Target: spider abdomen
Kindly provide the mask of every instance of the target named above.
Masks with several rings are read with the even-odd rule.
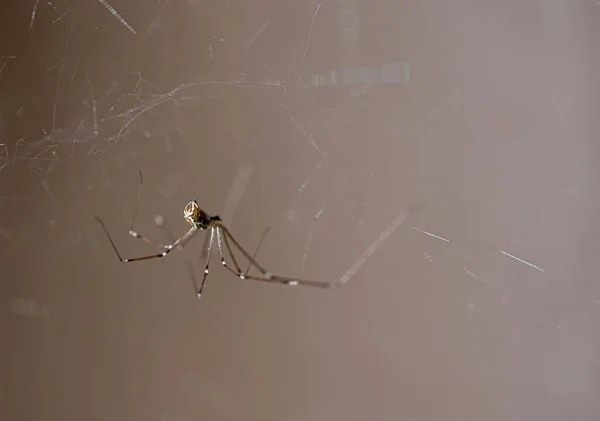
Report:
[[[192,226],[202,230],[207,229],[211,223],[212,219],[208,214],[199,207],[196,200],[194,199],[185,207],[183,212],[185,220]]]

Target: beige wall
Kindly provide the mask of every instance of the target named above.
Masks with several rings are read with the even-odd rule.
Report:
[[[593,420],[600,419],[598,241],[598,48],[600,6],[592,1],[475,2],[313,1],[164,1],[116,1],[111,4],[136,31],[134,35],[99,3],[39,2],[32,21],[33,1],[10,9],[0,27],[0,156],[0,294],[1,312],[0,420],[541,420]],[[203,273],[202,237],[165,259],[129,264],[119,263],[93,216],[102,216],[127,258],[157,251],[127,235],[138,184],[138,168],[144,171],[145,185],[136,230],[164,242],[168,239],[153,223],[153,214],[163,215],[171,232],[186,232],[181,210],[194,197],[208,212],[221,214],[238,240],[252,251],[265,227],[272,227],[258,258],[272,273],[335,282],[347,274],[345,286],[339,290],[294,289],[235,279],[214,260],[203,298],[196,300],[185,261],[193,262],[196,275]],[[362,65],[373,86],[308,84],[321,73],[333,80]],[[382,85],[372,69],[407,62],[411,74],[391,78],[404,83]]]

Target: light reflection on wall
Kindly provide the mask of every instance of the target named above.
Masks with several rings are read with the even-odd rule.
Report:
[[[30,317],[40,319],[46,319],[50,316],[51,312],[49,308],[34,301],[30,299],[26,298],[13,298],[10,302],[10,309],[13,314],[17,315]]]
[[[306,88],[327,86],[350,85],[398,84],[408,83],[410,79],[410,66],[408,62],[394,62],[385,64],[343,68],[312,74],[302,79],[300,84]]]

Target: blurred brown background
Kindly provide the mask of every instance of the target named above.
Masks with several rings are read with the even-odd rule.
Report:
[[[308,1],[174,0],[87,2],[33,0],[4,4],[0,25],[0,278],[1,315],[0,420],[515,420],[600,420],[600,289],[597,270],[599,192],[598,99],[600,4],[593,1],[423,2],[338,0]],[[138,186],[138,168],[144,171],[145,183],[136,230],[165,243],[168,238],[153,222],[153,215],[163,215],[169,229],[179,235],[187,230],[181,210],[194,197],[209,213],[219,213],[242,243],[252,250],[266,226],[272,227],[258,258],[272,273],[337,282],[346,274],[351,277],[340,290],[294,289],[235,279],[214,261],[203,298],[197,301],[185,261],[194,262],[196,276],[202,272],[202,237],[165,259],[121,265],[92,216],[102,216],[127,258],[157,251],[127,235]],[[352,268],[362,255],[368,259],[356,272]]]

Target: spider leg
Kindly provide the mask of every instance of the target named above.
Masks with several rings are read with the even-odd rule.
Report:
[[[295,286],[300,285],[327,289],[331,288],[331,284],[323,281],[305,280],[274,275],[268,273],[263,276],[244,275],[244,279],[254,280],[262,282],[275,283],[290,286]]]
[[[204,240],[202,250],[201,257],[206,257],[208,248],[209,237],[207,234],[204,238]]]
[[[230,239],[238,250],[239,250],[250,263],[250,264],[254,266],[264,275],[269,273],[254,259],[250,255],[231,234],[227,227],[222,224],[219,227],[223,230],[225,242],[226,245],[230,245],[228,239]],[[241,274],[241,270],[238,265],[238,273]],[[230,246],[229,249],[229,253],[233,255]]]
[[[291,286],[300,285],[323,288],[330,288],[330,283],[322,281],[305,280],[294,278],[280,276],[271,274],[260,265],[254,259],[236,240],[225,226],[221,224],[219,227],[223,230],[226,245],[228,244],[227,237],[231,240],[235,246],[249,261],[253,265],[261,272],[262,276],[247,275],[241,272],[238,266],[237,271],[231,268],[223,260],[223,265],[241,279],[247,279],[265,282],[274,283]],[[229,253],[233,255],[230,248]],[[216,235],[219,235],[218,230]]]
[[[159,244],[145,236],[140,234],[134,230],[134,224],[137,217],[139,207],[141,200],[141,195],[144,182],[143,178],[143,174],[141,170],[139,170],[140,183],[138,189],[131,222],[130,224],[129,235],[134,238],[139,239],[147,243],[164,249],[168,249],[168,245]],[[165,230],[167,229],[162,227],[162,222],[161,224],[157,223],[162,228]],[[169,235],[168,231],[166,235]]]
[[[228,269],[237,276],[240,276],[241,272],[241,269],[232,251],[231,247],[225,234],[223,234],[223,240],[230,256],[233,262],[235,269],[230,268],[227,264],[225,260],[223,251],[221,243],[221,231],[222,225],[218,224],[215,228],[217,231],[217,242],[220,255],[221,259],[221,264]]]
[[[200,298],[206,281],[209,270],[209,266],[210,262],[211,252],[213,244],[215,227],[211,227],[210,230],[210,237],[209,244],[207,250],[207,255],[205,267],[203,276],[201,282],[200,286],[197,292],[197,297]]]
[[[174,249],[179,245],[183,246],[197,231],[196,227],[192,227],[188,232],[178,239],[172,244],[164,246],[165,251],[161,253],[151,255],[132,258],[123,258],[119,252],[103,221],[99,217],[95,217],[96,221],[99,223],[107,237],[115,253],[121,262],[130,262],[146,260],[157,258],[161,258],[166,256]]]
[[[252,262],[255,261],[258,252],[262,243],[266,237],[266,236],[270,230],[270,227],[267,227],[263,232],[259,241],[252,255],[252,260],[250,260],[247,268],[245,272],[244,271],[244,276],[247,277],[250,270],[253,265]]]
[[[221,232],[220,228],[223,226],[218,226],[215,228],[217,231],[217,242],[221,260],[222,267],[223,266],[237,277],[241,279],[245,279],[245,277],[241,270],[240,266],[238,265],[226,235],[223,230],[223,238],[228,252],[231,257],[232,261],[234,262],[235,268],[233,268],[227,264],[223,251],[221,243]]]

